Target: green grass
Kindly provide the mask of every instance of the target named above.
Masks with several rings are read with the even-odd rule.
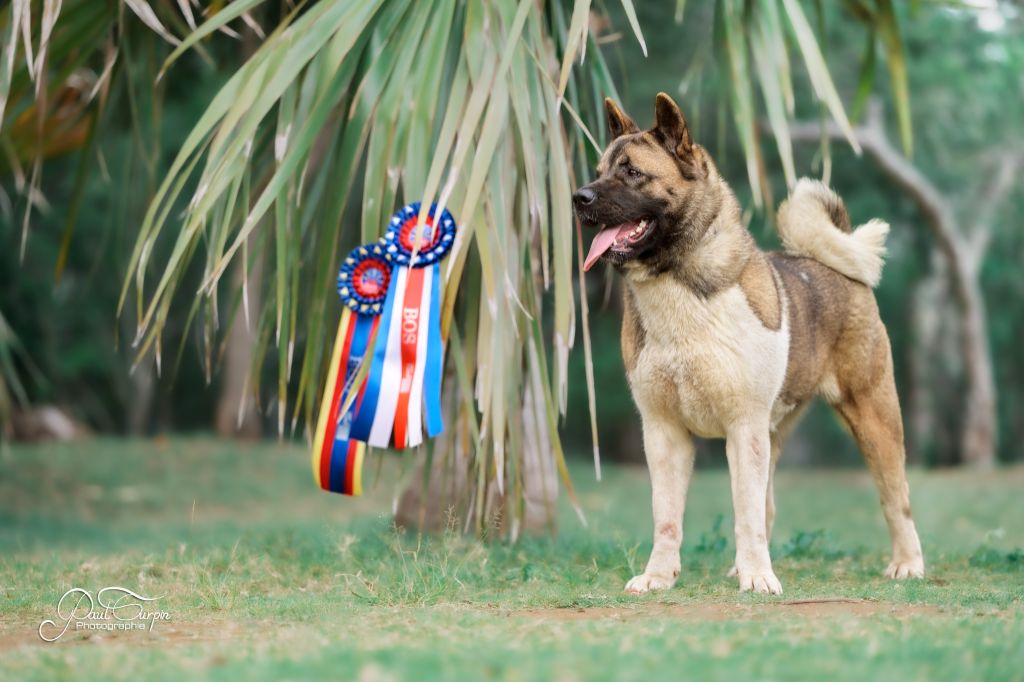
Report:
[[[879,577],[886,560],[887,538],[873,488],[864,471],[780,471],[773,558],[786,592],[782,598],[738,594],[734,580],[723,577],[733,552],[728,476],[721,470],[698,471],[687,512],[682,577],[674,590],[635,598],[620,591],[628,577],[641,570],[650,547],[649,492],[644,470],[606,467],[606,481],[597,484],[585,465],[573,469],[590,525],[583,529],[569,508],[562,509],[558,538],[527,538],[516,545],[484,544],[453,534],[423,538],[395,533],[388,513],[406,461],[388,455],[374,487],[374,458],[367,474],[368,494],[356,500],[319,492],[311,484],[305,448],[262,444],[249,446],[199,439],[97,442],[0,449],[0,679],[353,679],[652,679],[653,675],[707,679],[1021,679],[1024,674],[1024,540],[1023,469],[984,474],[914,471],[911,476],[912,498],[930,573],[925,581],[894,583]],[[119,584],[159,600],[172,619],[150,632],[68,636],[53,645],[40,642],[35,631],[69,587],[96,589]]]

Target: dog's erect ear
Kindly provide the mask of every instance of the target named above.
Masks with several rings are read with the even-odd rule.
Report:
[[[693,155],[693,143],[684,117],[674,100],[664,92],[660,92],[656,97],[656,124],[653,132],[669,150],[681,158],[686,158]]]
[[[684,176],[690,179],[706,177],[708,172],[705,154],[702,149],[693,143],[685,118],[674,100],[668,95],[662,92],[656,96],[656,123],[652,133],[670,153],[680,161],[680,168]]]
[[[609,131],[613,140],[623,135],[639,132],[638,128],[634,121],[627,116],[610,98],[605,98],[605,106]]]

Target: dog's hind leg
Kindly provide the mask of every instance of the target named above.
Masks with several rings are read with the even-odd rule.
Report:
[[[770,457],[767,490],[766,495],[765,526],[766,524],[766,542],[770,543],[772,535],[776,509],[774,491],[774,477],[777,464],[780,457],[785,438],[785,434],[773,433],[770,439]]]
[[[768,543],[771,540],[775,515],[774,486],[774,477],[777,464],[786,441],[791,433],[806,411],[809,401],[798,404],[785,415],[770,433],[771,449],[771,455],[766,502],[766,536]]]
[[[920,542],[912,519],[905,468],[905,453],[902,421],[887,338],[884,332],[878,337],[871,359],[858,368],[848,367],[845,377],[840,372],[839,381],[840,395],[835,407],[851,429],[878,489],[882,508],[892,539],[892,560],[884,572],[886,576],[892,578],[924,577],[924,565]]]
[[[639,594],[658,589],[666,589],[673,586],[681,569],[680,550],[683,536],[682,521],[686,496],[694,465],[695,450],[690,434],[680,425],[662,418],[645,416],[643,422],[644,447],[651,481],[654,528],[653,548],[644,572],[632,578],[624,588],[628,592]]]

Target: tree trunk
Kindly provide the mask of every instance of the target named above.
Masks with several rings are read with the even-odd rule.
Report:
[[[226,338],[221,374],[220,393],[216,410],[215,429],[218,436],[233,438],[258,439],[262,431],[257,399],[249,389],[248,375],[252,371],[253,349],[256,342],[256,331],[243,309],[238,311]],[[259,310],[261,301],[262,268],[258,258],[257,263],[248,273],[247,292],[249,310]],[[234,265],[232,288],[240,287],[245,274],[242,260],[238,260]]]
[[[243,295],[242,309],[237,313],[226,338],[221,375],[221,384],[215,419],[215,430],[218,436],[257,439],[263,434],[259,412],[258,397],[249,390],[249,380],[253,359],[253,348],[257,341],[255,321],[249,319],[249,311],[261,310],[262,274],[262,259],[257,258],[249,272]],[[249,27],[242,30],[239,53],[241,62],[245,63],[258,49],[263,40]],[[243,255],[235,260],[232,276],[232,290],[237,291],[241,287],[246,276],[245,251]]]
[[[956,307],[948,305],[951,283],[944,257],[936,251],[931,252],[931,272],[916,285],[908,305],[911,322],[911,338],[908,356],[909,372],[904,414],[907,422],[907,462],[935,465],[959,464],[960,442],[963,392],[956,388],[964,379],[964,354],[960,331],[962,314]]]
[[[446,425],[445,431],[435,442],[433,460],[427,473],[428,460],[424,453],[419,456],[411,480],[399,497],[395,515],[396,525],[426,532],[441,532],[447,529],[464,530],[472,528],[475,514],[468,497],[473,459],[468,448],[473,446],[463,425]],[[523,490],[524,506],[521,511],[509,507],[509,494],[499,495],[494,484],[486,486],[487,500],[482,527],[499,535],[509,535],[513,540],[521,533],[529,534],[554,533],[557,526],[558,481],[549,448],[550,440],[542,399],[538,395],[540,387],[530,383],[525,388],[523,406]]]
[[[550,446],[552,437],[544,413],[544,406],[539,374],[533,373],[533,380],[525,388],[523,406],[523,421],[524,435],[522,463],[523,468],[525,508],[523,514],[523,531],[529,534],[554,533],[557,527],[557,510],[558,482]]]
[[[939,249],[946,261],[952,292],[959,309],[959,327],[965,387],[962,408],[963,420],[961,424],[960,459],[962,463],[981,468],[992,468],[996,462],[996,394],[990,349],[988,345],[985,305],[979,279],[973,265],[968,244],[957,232],[949,231],[946,237],[947,247]]]
[[[151,351],[131,371],[129,379],[131,396],[126,407],[126,427],[128,435],[137,436],[146,433],[149,429],[156,387],[155,365]]]
[[[467,496],[472,458],[466,448],[465,425],[460,423],[446,423],[444,431],[434,441],[432,458],[428,460],[426,447],[417,448],[415,468],[409,482],[399,496],[395,510],[395,524],[402,528],[412,528],[422,532],[441,532],[447,529],[455,531],[466,527],[469,511]],[[448,380],[443,398],[446,406],[450,406],[454,398]],[[447,409],[445,413],[450,414],[454,411]]]
[[[963,285],[965,302],[961,319],[961,331],[963,340],[965,373],[967,381],[967,393],[964,399],[964,420],[961,441],[961,451],[964,463],[981,468],[992,468],[996,462],[996,391],[990,350],[988,344],[986,318],[982,295],[976,274],[965,268]]]
[[[128,347],[126,361],[130,364],[126,375],[119,371],[116,376],[119,396],[124,406],[124,422],[122,426],[129,435],[138,436],[146,433],[152,428],[153,408],[155,402],[159,368],[156,358],[157,349],[150,349],[144,357],[138,359],[135,355],[135,349]],[[126,313],[118,318],[122,338],[130,339],[136,330],[136,322],[133,314]]]

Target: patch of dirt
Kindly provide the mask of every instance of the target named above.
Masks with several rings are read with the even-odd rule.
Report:
[[[876,601],[837,598],[753,604],[710,602],[681,604],[647,603],[618,606],[509,609],[479,609],[491,615],[542,621],[618,620],[625,621],[667,618],[688,621],[744,621],[780,618],[798,618],[808,620],[828,620],[846,617],[869,618],[879,616],[893,616],[900,618],[915,616],[935,616],[951,612],[938,606],[898,604]],[[229,621],[186,622],[173,621],[156,623],[152,631],[100,631],[78,632],[70,630],[56,642],[44,642],[37,634],[38,623],[7,623],[0,626],[0,653],[28,647],[106,646],[161,647],[214,642],[240,641],[270,631],[289,629],[287,624],[271,621],[256,621],[241,623]]]
[[[160,647],[193,643],[236,640],[244,638],[256,623],[250,623],[245,626],[232,622],[209,622],[201,623],[168,621],[155,623],[152,631],[90,631],[80,632],[70,629],[55,642],[46,642],[39,637],[36,623],[0,627],[0,652],[28,646],[60,647],[82,645],[109,645],[154,646]]]
[[[603,619],[607,618],[623,620],[662,618],[708,621],[748,620],[778,617],[799,617],[809,619],[831,619],[841,617],[871,617],[884,615],[900,617],[944,614],[945,610],[937,606],[898,604],[875,601],[837,598],[833,599],[805,600],[758,604],[702,603],[682,604],[644,604],[633,607],[596,607],[536,608],[507,612],[511,616],[566,621]]]

